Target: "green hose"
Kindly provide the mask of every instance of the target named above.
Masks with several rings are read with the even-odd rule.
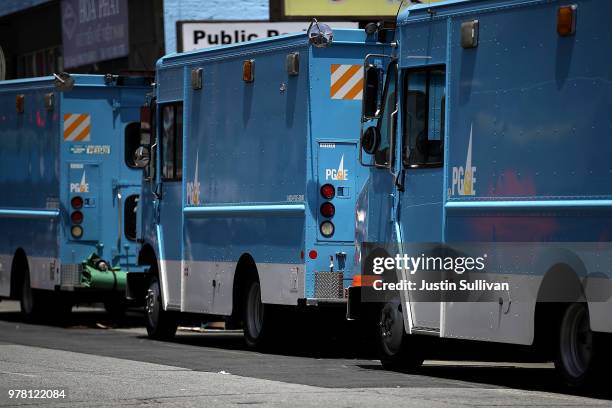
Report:
[[[122,271],[120,267],[110,268],[110,267],[106,270],[99,269],[98,266],[101,260],[97,255],[93,254],[83,262],[83,272],[81,278],[81,283],[83,287],[98,290],[111,290],[124,291],[126,287],[127,273],[126,271]]]

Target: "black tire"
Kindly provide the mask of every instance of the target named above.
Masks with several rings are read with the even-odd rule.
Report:
[[[556,370],[564,384],[571,388],[582,388],[588,385],[593,385],[597,378],[596,373],[601,362],[596,353],[596,336],[591,330],[588,309],[584,303],[572,303],[564,310],[558,331],[556,356],[554,362]]]
[[[404,372],[415,372],[422,366],[424,359],[424,354],[423,345],[419,337],[406,334],[404,327],[404,322],[402,308],[399,301],[392,301],[384,304],[381,308],[378,316],[377,329],[377,345],[379,358],[383,367],[388,370]]]
[[[154,275],[150,281],[145,301],[145,316],[147,333],[149,338],[160,340],[167,340],[172,339],[175,335],[177,330],[178,324],[176,317],[173,313],[163,310],[163,306],[161,300],[161,291],[158,278]]]
[[[252,280],[246,285],[243,314],[243,322],[244,338],[248,347],[253,348],[264,348],[270,345],[273,338],[274,320],[273,316],[274,312],[273,308],[261,302],[261,288],[258,280]]]
[[[30,281],[30,275],[28,270],[24,271],[24,272],[20,290],[20,307],[23,320],[30,322],[38,320],[41,316],[44,309],[42,306],[42,296],[39,291],[32,289]]]

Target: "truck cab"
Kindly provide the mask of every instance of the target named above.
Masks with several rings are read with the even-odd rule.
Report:
[[[610,209],[607,167],[601,165],[607,144],[597,136],[611,124],[606,111],[612,102],[608,74],[612,61],[597,50],[611,35],[600,16],[610,12],[610,4],[593,1],[564,1],[460,0],[430,4],[410,4],[398,14],[394,53],[365,59],[367,89],[364,95],[361,140],[361,164],[369,169],[369,178],[357,201],[356,266],[365,276],[349,292],[349,317],[355,318],[366,309],[377,322],[381,360],[387,368],[414,370],[422,363],[430,336],[543,347],[544,355],[553,360],[565,384],[576,387],[593,380],[598,366],[605,366],[601,340],[612,331],[609,263],[600,263],[599,256],[609,253]],[[369,297],[380,280],[398,282],[414,277],[402,267],[383,277],[372,274],[371,259],[422,255],[414,249],[429,243],[460,253],[467,248],[488,255],[486,272],[450,273],[449,281],[472,283],[488,279],[508,283],[500,290],[467,289],[461,296],[420,299],[413,289],[391,290]],[[597,56],[592,64],[587,55]]]

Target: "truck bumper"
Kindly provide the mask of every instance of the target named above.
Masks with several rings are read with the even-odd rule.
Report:
[[[361,291],[362,287],[348,287],[347,310],[347,320],[358,320],[362,317]]]

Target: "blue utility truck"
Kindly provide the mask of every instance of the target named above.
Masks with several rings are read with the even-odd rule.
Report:
[[[140,265],[150,265],[147,282],[129,276],[128,284],[135,297],[146,295],[147,329],[152,338],[172,337],[180,320],[188,316],[202,320],[224,318],[228,327],[243,327],[247,344],[260,346],[282,322],[276,321],[278,306],[346,305],[345,291],[352,279],[355,201],[366,171],[358,165],[358,137],[363,87],[363,60],[368,53],[380,53],[389,47],[380,36],[369,36],[362,30],[334,30],[314,22],[309,33],[294,34],[240,44],[163,57],[157,64],[155,100],[144,110],[143,145],[138,156],[151,158],[143,187]]]
[[[612,169],[609,153],[612,148],[612,57],[603,51],[612,41],[609,23],[612,3],[593,0],[565,1],[483,0],[449,1],[432,4],[413,4],[398,13],[395,49],[381,66],[372,58],[365,59],[366,78],[386,76],[386,86],[368,88],[364,96],[361,143],[363,164],[370,174],[357,203],[357,268],[375,258],[361,252],[367,243],[380,243],[379,254],[402,257],[420,243],[475,245],[490,249],[502,248],[495,262],[489,257],[489,275],[508,284],[491,291],[472,290],[451,301],[416,301],[416,292],[403,288],[377,305],[360,298],[370,292],[356,286],[349,290],[349,317],[362,317],[370,307],[377,307],[378,335],[383,365],[390,368],[416,369],[422,363],[429,336],[536,346],[552,359],[566,385],[584,385],[604,363],[612,326],[609,279],[612,274]],[[382,284],[375,274],[359,280],[367,288]],[[460,278],[475,281],[482,275],[474,271]]]
[[[53,77],[0,81],[0,189],[3,193],[0,199],[0,297],[20,299],[23,314],[29,319],[43,312],[66,313],[77,302],[104,302],[111,311],[119,311],[125,296],[126,273],[137,264],[136,207],[140,191],[142,171],[134,161],[133,153],[140,143],[140,108],[147,92],[151,92],[150,80],[109,75],[101,76],[58,74]]]

